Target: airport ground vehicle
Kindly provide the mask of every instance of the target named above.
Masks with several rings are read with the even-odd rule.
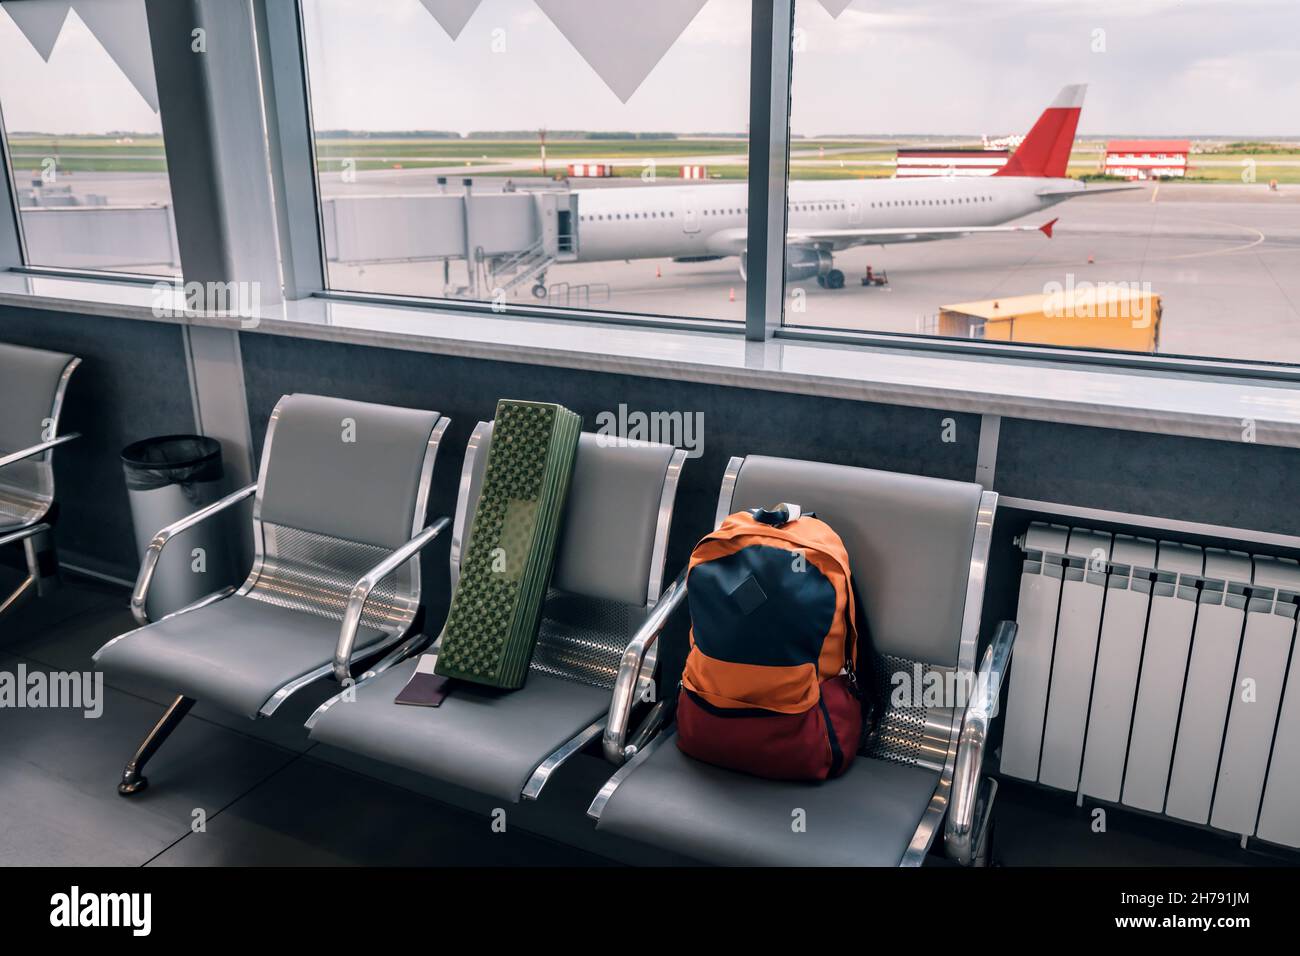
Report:
[[[941,306],[935,331],[941,335],[992,341],[1029,343],[1150,353],[1158,352],[1162,309],[1160,296],[1146,289],[1088,284],[1087,288],[1064,290]]]

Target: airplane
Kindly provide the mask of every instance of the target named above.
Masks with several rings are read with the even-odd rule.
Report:
[[[1064,178],[1087,85],[1066,85],[1003,167],[990,177],[865,180],[792,181],[789,186],[785,277],[797,281],[814,277],[823,288],[843,288],[845,274],[834,266],[834,253],[857,246],[943,240],[982,233],[1040,231],[1050,238],[1057,218],[1038,226],[1004,224],[1075,197],[1131,189],[1132,185],[1100,185]],[[585,190],[580,193],[578,261],[606,261],[669,257],[680,262],[700,262],[739,256],[741,278],[745,276],[748,187],[745,183],[652,188],[624,187]]]

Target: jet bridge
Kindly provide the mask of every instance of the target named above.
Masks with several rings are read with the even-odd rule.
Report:
[[[547,296],[546,271],[552,263],[576,260],[579,247],[577,197],[568,187],[516,187],[508,182],[481,188],[468,178],[456,189],[439,180],[440,193],[337,196],[322,201],[322,219],[330,261],[357,265],[407,262],[442,261],[449,277],[451,262],[465,261],[467,285],[447,288],[448,295],[487,299],[529,284],[538,298]]]

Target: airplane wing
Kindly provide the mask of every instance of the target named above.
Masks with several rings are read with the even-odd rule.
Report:
[[[860,243],[925,241],[958,237],[972,234],[1041,231],[1050,239],[1057,218],[1040,226],[981,226],[947,227],[803,230],[787,232],[787,242],[794,244],[808,244],[826,242],[853,242]]]
[[[1139,184],[1133,183],[1111,184],[1104,184],[1098,185],[1091,182],[1083,182],[1083,188],[1069,187],[1047,187],[1035,191],[1036,195],[1042,197],[1072,197],[1133,190],[1143,188]]]

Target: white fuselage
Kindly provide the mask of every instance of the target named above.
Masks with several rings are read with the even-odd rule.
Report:
[[[802,231],[977,227],[999,225],[1056,204],[1069,196],[1038,196],[1043,188],[1083,190],[1084,184],[1073,180],[1032,177],[971,177],[967,178],[799,181],[790,182],[788,228],[791,233]],[[681,186],[589,188],[578,192],[578,260],[591,261],[670,257],[681,258],[739,255],[743,250],[749,187],[744,183]],[[914,241],[925,237],[844,237],[817,244],[830,252],[858,245]]]

